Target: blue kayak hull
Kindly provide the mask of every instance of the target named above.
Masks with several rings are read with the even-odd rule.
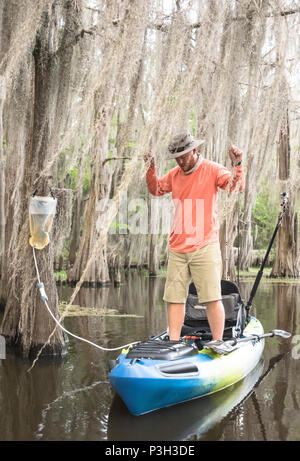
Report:
[[[179,405],[170,406],[138,417],[131,415],[121,398],[115,393],[110,409],[108,421],[107,436],[110,441],[159,441],[200,440],[208,431],[222,420],[234,408],[242,402],[251,392],[264,370],[264,363],[262,357],[255,368],[243,379],[224,390],[212,394],[204,397],[184,402]]]
[[[228,355],[220,355],[209,349],[202,349],[198,354],[170,361],[166,360],[141,359],[133,360],[126,358],[128,350],[122,352],[118,358],[118,363],[109,374],[110,383],[125,403],[132,415],[139,415],[217,392],[241,380],[251,372],[260,360],[264,346],[264,340],[254,341],[239,343],[239,347]],[[263,329],[261,324],[256,318],[252,317],[244,332],[244,336],[263,334]],[[174,374],[165,372],[169,365],[178,365],[178,369],[182,368],[183,372]]]

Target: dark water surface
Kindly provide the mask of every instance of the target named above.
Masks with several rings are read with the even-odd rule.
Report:
[[[251,312],[257,315],[266,331],[276,328],[284,329],[293,333],[291,340],[267,339],[262,361],[246,379],[227,389],[216,394],[139,417],[131,416],[122,402],[113,393],[108,382],[109,359],[115,358],[119,352],[103,352],[71,337],[68,346],[68,355],[63,359],[40,359],[31,372],[27,372],[32,362],[17,357],[8,350],[6,360],[0,360],[0,440],[113,440],[117,441],[150,440],[166,441],[199,440],[300,440],[300,386],[299,382],[300,366],[300,335],[300,308],[300,285],[262,281],[255,299],[255,309]],[[141,340],[164,330],[166,322],[165,307],[162,298],[165,278],[149,278],[131,273],[127,283],[118,288],[82,288],[74,304],[89,307],[114,309],[120,313],[140,316],[97,316],[67,317],[64,324],[70,331],[106,347],[116,347],[135,340]],[[68,300],[72,292],[71,287],[59,287],[60,300]],[[242,297],[248,297],[252,282],[241,282]]]

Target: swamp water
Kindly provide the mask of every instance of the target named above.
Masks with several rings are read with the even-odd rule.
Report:
[[[263,279],[259,288],[252,313],[260,319],[266,332],[275,328],[289,330],[293,336],[288,340],[276,338],[266,340],[263,359],[248,377],[235,385],[213,395],[188,402],[139,417],[131,416],[120,399],[114,395],[108,381],[109,360],[117,356],[118,352],[103,352],[71,337],[68,343],[68,355],[63,359],[40,359],[30,373],[27,372],[32,361],[22,359],[8,350],[6,360],[0,360],[0,440],[113,440],[117,441],[150,440],[172,441],[192,440],[300,440],[300,386],[298,377],[300,372],[300,335],[300,302],[300,283],[275,283]],[[164,278],[151,278],[131,273],[127,282],[118,288],[82,288],[74,302],[80,309],[74,307],[65,319],[65,325],[70,331],[106,347],[118,347],[131,341],[142,340],[165,329],[166,319],[163,300]],[[60,301],[68,301],[73,289],[62,285],[58,289]],[[248,297],[253,282],[241,282],[242,297]]]

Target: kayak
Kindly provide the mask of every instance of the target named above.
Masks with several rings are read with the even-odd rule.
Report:
[[[111,405],[108,420],[108,440],[117,441],[146,441],[198,440],[204,436],[210,429],[223,420],[233,409],[247,398],[252,392],[254,387],[262,375],[264,368],[264,363],[262,358],[257,365],[246,377],[235,384],[220,392],[216,392],[205,397],[185,402],[178,405],[165,408],[138,417],[131,415],[121,398],[115,394]],[[160,424],[163,419],[164,424]]]
[[[235,348],[229,353],[225,355],[216,353],[211,349],[205,347],[205,340],[202,344],[202,348],[197,347],[191,340],[174,343],[162,340],[163,336],[159,336],[122,351],[109,375],[111,385],[126,405],[132,415],[140,415],[201,397],[209,395],[226,388],[243,379],[254,369],[260,360],[264,347],[264,340],[258,337],[263,334],[263,327],[258,319],[252,316],[243,330],[242,338],[250,337],[254,338],[244,342],[237,342]]]

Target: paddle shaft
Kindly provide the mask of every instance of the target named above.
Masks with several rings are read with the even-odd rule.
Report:
[[[255,295],[261,279],[262,277],[264,268],[271,249],[273,244],[280,225],[281,220],[280,222],[279,220],[274,231],[270,242],[264,258],[261,265],[260,269],[257,275],[251,291],[249,299],[246,306],[246,310],[249,311],[252,304],[253,299]]]
[[[265,255],[258,273],[252,288],[249,299],[245,306],[247,319],[249,320],[251,305],[252,307],[252,302],[255,295],[261,279],[262,277],[264,268],[268,257],[274,242],[276,235],[281,224],[282,219],[287,207],[288,196],[287,193],[282,193],[281,196],[283,200],[281,204],[282,208],[278,216],[278,220],[271,239]]]
[[[260,340],[267,337],[273,337],[276,335],[272,332],[268,333],[266,333],[261,335],[257,335],[249,336],[244,338],[240,338],[235,340],[231,340],[225,341],[228,343],[232,345],[234,345],[237,343],[251,341],[256,340]]]

